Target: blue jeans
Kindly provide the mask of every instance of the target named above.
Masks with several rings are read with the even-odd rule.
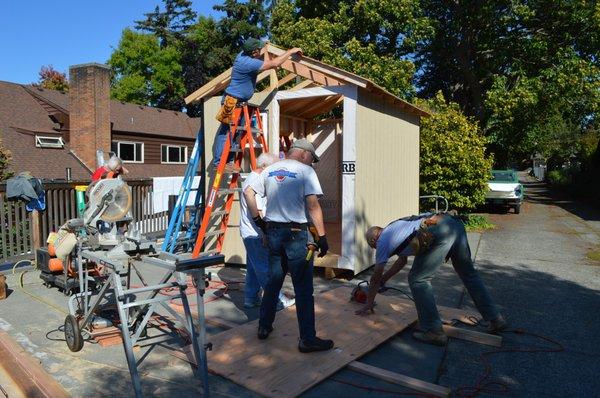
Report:
[[[296,298],[296,309],[299,329],[300,339],[311,341],[316,337],[313,289],[313,260],[306,261],[308,232],[306,230],[294,231],[284,228],[269,228],[266,234],[269,247],[269,258],[270,278],[266,285],[260,310],[259,326],[270,328],[274,321],[278,296],[286,273],[290,271]]]
[[[439,330],[443,326],[439,315],[430,281],[445,258],[450,257],[454,268],[459,276],[480,313],[487,322],[499,317],[499,312],[489,294],[473,264],[466,232],[461,222],[449,216],[445,216],[439,223],[427,229],[434,234],[434,241],[431,247],[425,252],[415,257],[412,268],[408,277],[410,288],[414,298],[420,325],[423,330]]]
[[[213,163],[215,167],[218,166],[226,141],[229,135],[230,127],[229,125],[221,123],[217,132],[213,146]],[[227,162],[233,161],[236,153],[230,153],[228,157]],[[244,126],[245,120],[244,114],[241,117],[238,126]],[[231,146],[235,146],[235,136],[239,136],[237,130],[232,143],[231,141]]]
[[[268,250],[263,244],[261,237],[248,237],[243,239],[243,241],[247,255],[246,267],[247,269],[245,281],[245,302],[252,303],[257,300],[260,289],[265,287],[269,279],[269,263]]]

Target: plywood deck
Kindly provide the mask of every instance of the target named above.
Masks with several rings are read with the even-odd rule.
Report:
[[[278,312],[273,331],[267,340],[257,340],[257,320],[241,325],[210,338],[213,348],[208,357],[208,365],[210,370],[264,396],[275,397],[295,397],[378,346],[416,321],[417,316],[414,304],[409,300],[393,297],[377,295],[375,313],[365,317],[355,316],[354,311],[361,305],[349,301],[351,287],[341,287],[315,296],[317,335],[322,338],[332,338],[335,342],[335,348],[327,352],[303,354],[297,350],[298,330],[295,306]],[[449,319],[472,314],[459,310],[440,307],[440,312],[444,318]]]

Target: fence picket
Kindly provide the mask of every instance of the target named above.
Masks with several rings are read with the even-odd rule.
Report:
[[[4,194],[1,194],[0,197],[0,237],[2,244],[2,258],[8,257],[8,253],[7,238],[6,234],[7,230],[6,214],[5,207]]]

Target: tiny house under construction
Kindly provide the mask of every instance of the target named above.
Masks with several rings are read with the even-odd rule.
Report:
[[[314,144],[321,161],[314,165],[324,192],[320,202],[323,210],[328,238],[331,247],[330,254],[315,261],[316,266],[347,269],[357,273],[372,265],[373,255],[364,238],[364,231],[371,225],[385,225],[392,220],[418,212],[419,192],[419,121],[427,113],[388,92],[366,79],[307,57],[287,60],[281,67],[288,73],[279,79],[274,71],[266,71],[259,74],[258,81],[269,77],[269,85],[254,96],[249,102],[260,106],[270,152],[279,153],[295,139],[306,138]],[[214,117],[220,106],[220,93],[228,86],[231,70],[227,70],[186,98],[186,103],[204,100],[206,159],[208,165],[212,160],[212,147],[218,124]],[[245,250],[239,234],[239,205],[233,207],[223,250],[227,263],[245,263]],[[267,43],[264,50],[271,56],[278,56],[285,51]]]

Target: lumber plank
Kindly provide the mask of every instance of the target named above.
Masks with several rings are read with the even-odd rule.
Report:
[[[502,336],[494,335],[466,329],[459,328],[452,326],[447,325],[443,325],[444,331],[448,337],[456,338],[481,344],[488,345],[496,347],[502,347]]]
[[[365,88],[367,87],[367,80],[359,76],[335,67],[326,64],[311,58],[305,56],[294,58],[294,62],[301,65],[330,77]],[[272,54],[279,56],[285,53],[285,50],[279,48],[268,43],[267,47],[267,51]]]
[[[305,88],[309,87],[311,85],[315,84],[315,82],[310,80],[305,80],[290,88],[288,91],[296,91]]]
[[[210,370],[260,394],[273,397],[296,396],[339,370],[412,324],[417,318],[416,311],[412,302],[389,296],[380,296],[377,300],[378,305],[375,313],[367,317],[356,316],[353,312],[361,306],[349,301],[351,287],[341,287],[315,296],[316,323],[318,335],[323,338],[332,337],[335,341],[335,348],[327,352],[313,353],[309,355],[299,353],[297,349],[298,328],[295,308],[288,308],[277,313],[274,330],[266,341],[256,339],[257,321],[249,322],[209,338],[214,349],[208,353],[208,365]]]
[[[346,366],[350,370],[363,374],[380,379],[387,382],[400,385],[411,389],[415,391],[421,392],[439,397],[446,397],[450,395],[451,391],[449,388],[397,373],[356,361],[354,361]]]
[[[25,396],[30,397],[65,398],[70,397],[66,390],[51,376],[44,370],[38,361],[33,358],[13,339],[5,331],[0,331],[0,358],[2,358],[0,364],[24,393]]]
[[[221,318],[215,317],[205,317],[205,322],[210,325],[222,328],[228,330],[236,327],[240,325],[238,324]],[[192,315],[194,316],[193,312],[192,310]],[[197,313],[195,317],[196,319],[197,317]]]
[[[203,98],[217,86],[225,84],[225,85],[229,84],[231,76],[232,68],[229,68],[213,79],[186,97],[184,100],[186,104],[189,104],[202,98]]]

